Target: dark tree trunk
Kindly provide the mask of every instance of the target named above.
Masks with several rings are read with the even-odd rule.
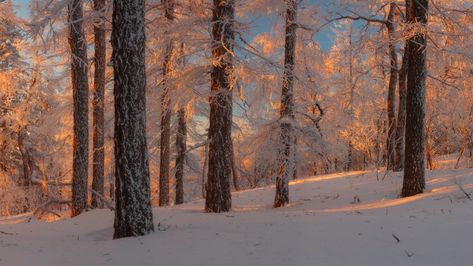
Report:
[[[395,162],[394,171],[402,171],[404,168],[404,154],[406,122],[406,105],[407,83],[406,85],[407,77],[408,55],[409,54],[407,42],[404,49],[404,54],[403,58],[402,65],[399,75],[399,102],[397,123],[396,132],[396,139]]]
[[[404,182],[403,180],[402,196],[405,197],[422,193],[425,187],[425,161],[424,157],[425,139],[425,125],[424,127],[425,112],[426,74],[427,76],[426,61],[426,49],[427,41],[424,29],[418,29],[415,35],[409,39],[409,58],[407,84],[406,126],[405,159]],[[428,23],[428,0],[416,0],[411,3],[409,23],[419,23],[424,26]]]
[[[235,151],[233,143],[233,141],[232,140],[231,153],[232,156],[231,161],[232,173],[234,189],[237,191],[239,191],[239,173],[236,164],[237,159],[235,155]]]
[[[404,169],[405,145],[405,137],[406,115],[406,105],[407,83],[407,73],[409,52],[408,47],[409,49],[408,40],[405,43],[403,59],[402,60],[402,65],[399,74],[399,99],[398,114],[396,132],[395,164],[393,171],[401,171]],[[410,0],[406,0],[406,21],[410,20],[409,19],[409,12]]]
[[[388,89],[387,104],[388,121],[387,140],[387,149],[386,153],[387,159],[387,170],[392,170],[394,166],[395,152],[395,135],[396,129],[395,106],[395,95],[398,79],[398,64],[396,48],[395,24],[394,17],[395,12],[396,8],[396,4],[393,1],[390,5],[390,9],[388,19],[386,25],[388,30],[389,40],[390,68],[390,76]]]
[[[205,178],[207,174],[208,170],[208,145],[209,144],[205,145],[203,154],[204,156],[204,160],[202,170],[202,174],[201,178],[202,184],[202,198],[206,198],[206,182]]]
[[[176,149],[177,153],[176,162],[176,168],[175,177],[176,181],[175,194],[175,204],[180,204],[184,203],[184,166],[186,151],[187,130],[186,117],[186,112],[184,108],[181,108],[178,113],[178,131],[176,137]]]
[[[29,149],[25,143],[26,129],[22,127],[18,131],[18,148],[20,152],[22,160],[23,166],[23,174],[18,183],[19,186],[30,186],[31,184],[31,179],[33,172],[32,161]]]
[[[115,199],[115,176],[113,173],[110,177],[109,175],[109,196],[110,200],[114,201]]]
[[[170,96],[169,79],[173,71],[174,40],[170,40],[167,44],[165,57],[163,67],[163,89],[161,101],[161,118],[160,159],[159,193],[159,206],[165,206],[169,205],[169,192],[170,146],[170,138],[171,134],[170,130],[171,124]],[[170,24],[174,19],[174,0],[163,0],[162,2],[165,13],[165,17]]]
[[[219,64],[214,63],[212,67],[211,76],[210,116],[209,121],[210,123],[208,137],[210,141],[209,146],[208,173],[205,208],[207,212],[228,212],[231,208],[231,190],[230,186],[231,170],[231,153],[232,103],[233,71],[232,58],[233,54],[228,51],[233,51],[234,33],[233,27],[235,14],[234,5],[234,0],[213,0],[212,35],[212,55],[215,60],[219,61]]]
[[[275,208],[286,205],[289,201],[289,181],[294,175],[295,168],[294,155],[294,140],[293,126],[294,118],[294,97],[293,92],[295,59],[296,37],[296,32],[297,26],[296,22],[297,12],[297,4],[298,0],[286,0],[286,14],[285,18],[286,22],[285,35],[285,50],[284,67],[283,82],[281,98],[280,121],[280,144],[277,162],[276,193],[274,203]]]
[[[92,189],[102,196],[104,195],[104,101],[105,79],[106,55],[106,40],[103,16],[100,16],[99,20],[94,27],[94,38],[95,44],[94,48],[95,52],[94,63],[95,67],[94,78],[93,113],[93,176]],[[102,13],[105,6],[105,0],[94,0],[94,10],[100,14]],[[100,201],[95,193],[92,193],[91,206],[94,208],[99,207],[103,207],[102,201]]]
[[[348,145],[347,158],[346,165],[344,167],[344,171],[349,172],[347,171],[352,171],[354,169],[353,162],[353,145],[351,140],[349,140]]]
[[[116,205],[114,231],[114,238],[144,235],[154,230],[151,204],[149,168],[146,133],[146,80],[145,57],[145,45],[146,41],[144,20],[145,10],[145,0],[122,0],[114,2],[112,39],[111,39],[113,50],[112,58],[114,70],[115,125],[115,143]]]
[[[74,113],[73,132],[74,130],[73,145],[73,166],[72,189],[72,216],[77,216],[86,209],[87,205],[88,155],[88,74],[87,51],[85,37],[82,23],[83,17],[82,0],[72,0],[68,6],[69,42],[71,50],[71,70],[73,97]]]

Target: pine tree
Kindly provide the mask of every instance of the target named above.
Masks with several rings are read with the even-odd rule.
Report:
[[[114,238],[143,235],[147,234],[154,230],[151,204],[149,167],[146,132],[146,86],[145,45],[146,41],[145,30],[145,0],[122,0],[114,2],[112,26],[112,44],[113,50],[112,59],[114,70],[115,125],[115,142],[116,205],[114,229]]]
[[[104,100],[105,78],[106,56],[106,45],[104,21],[103,15],[100,15],[94,27],[94,38],[95,44],[94,48],[95,52],[94,63],[95,68],[94,77],[93,113],[93,176],[92,189],[96,192],[103,196],[104,194]],[[105,5],[105,0],[94,0],[94,10],[99,14],[103,14]],[[92,194],[91,206],[95,208],[101,206],[98,196],[94,193]]]
[[[88,74],[87,51],[86,42],[82,23],[83,17],[83,13],[82,0],[72,0],[68,6],[69,41],[71,52],[71,71],[74,109],[74,123],[73,127],[74,131],[73,144],[73,166],[72,189],[72,216],[78,215],[86,209],[87,205],[88,156]]]
[[[286,22],[285,35],[285,52],[284,65],[283,82],[281,98],[280,117],[280,137],[277,172],[276,187],[276,193],[274,203],[274,207],[280,207],[286,205],[289,201],[289,181],[294,175],[295,168],[294,139],[293,127],[294,119],[294,97],[293,93],[294,87],[295,50],[296,44],[296,36],[297,22],[296,24],[298,0],[286,0],[286,14],[285,18]]]
[[[235,0],[213,0],[212,21],[212,55],[215,62],[212,64],[211,77],[210,115],[209,122],[210,122],[208,136],[210,140],[208,154],[208,178],[206,190],[206,197],[205,208],[207,212],[228,212],[231,208],[231,192],[230,188],[231,168],[231,152],[232,104],[232,88],[234,83],[232,57],[234,37],[234,20],[235,12],[234,8]]]
[[[406,109],[405,158],[405,165],[403,186],[401,195],[405,197],[422,193],[425,187],[425,162],[424,158],[425,146],[425,127],[424,129],[425,111],[426,75],[427,75],[426,62],[426,52],[427,40],[425,30],[428,20],[428,0],[416,0],[411,3],[409,11],[411,15],[409,19],[409,23],[416,23],[422,25],[415,27],[416,30],[415,35],[409,38],[409,61],[408,65]]]

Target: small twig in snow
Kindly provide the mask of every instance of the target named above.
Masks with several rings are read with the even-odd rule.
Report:
[[[460,190],[460,191],[464,193],[467,199],[468,198],[469,200],[473,200],[470,194],[465,191],[463,187],[461,182],[456,178],[455,178],[454,182],[458,187]]]
[[[6,231],[0,231],[1,234],[8,235],[16,235],[14,233],[4,232]]]
[[[398,243],[400,242],[399,236],[398,238],[393,232],[392,234],[393,238],[395,238]]]

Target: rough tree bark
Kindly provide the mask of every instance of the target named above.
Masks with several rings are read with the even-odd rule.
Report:
[[[239,178],[240,180],[238,169],[236,164],[237,160],[236,155],[235,157],[235,152],[233,142],[232,140],[231,155],[231,162],[233,185],[235,190],[238,191],[240,190],[239,183]]]
[[[175,204],[180,204],[184,203],[184,166],[186,151],[187,130],[186,117],[186,112],[184,108],[181,108],[178,112],[178,131],[176,137],[176,152],[177,150],[175,178],[176,179],[175,192]]]
[[[395,27],[395,23],[394,18],[396,8],[396,3],[391,2],[390,7],[388,18],[386,22],[386,26],[388,31],[389,41],[390,67],[390,76],[388,89],[387,104],[388,123],[387,146],[386,144],[387,149],[386,153],[387,159],[387,170],[392,170],[394,166],[395,156],[395,136],[396,128],[395,105],[395,95],[398,79],[398,63],[396,47]]]
[[[286,0],[286,14],[285,18],[286,22],[285,35],[285,50],[284,67],[283,82],[281,98],[280,117],[280,144],[277,162],[276,193],[273,207],[277,208],[286,205],[289,201],[289,181],[294,175],[295,168],[294,155],[294,135],[293,131],[294,113],[294,98],[293,91],[295,58],[296,36],[297,25],[296,22],[298,0]]]
[[[399,97],[398,114],[396,130],[396,137],[395,160],[394,171],[402,171],[404,168],[404,159],[405,137],[406,115],[406,105],[407,83],[407,73],[409,53],[408,47],[409,49],[408,41],[406,40],[404,48],[404,53],[402,61],[402,65],[399,74]],[[406,6],[405,20],[409,22],[409,12],[410,0],[405,0]]]
[[[211,72],[211,95],[209,98],[210,107],[209,130],[208,137],[210,141],[209,146],[208,173],[205,208],[206,212],[228,212],[231,208],[231,191],[230,187],[231,169],[231,150],[232,106],[233,66],[232,62],[233,52],[234,32],[233,28],[235,12],[234,8],[235,0],[213,0],[212,35],[212,54],[214,61]]]
[[[169,205],[169,190],[170,156],[171,117],[169,87],[168,80],[173,71],[174,46],[174,42],[172,39],[167,42],[166,53],[163,65],[163,90],[161,98],[161,123],[160,154],[160,164],[159,187],[159,206],[165,206]],[[174,0],[163,0],[162,3],[164,10],[164,15],[167,21],[171,24],[174,19]]]
[[[411,3],[409,11],[410,13],[409,23],[417,23],[415,35],[409,39],[409,62],[408,66],[406,110],[405,157],[405,165],[403,185],[401,196],[406,197],[422,193],[425,187],[425,161],[424,157],[425,141],[425,128],[424,124],[425,116],[425,103],[426,81],[427,70],[426,67],[426,51],[427,41],[425,27],[428,22],[428,6],[429,0],[416,0]]]
[[[145,0],[123,0],[114,2],[113,19],[112,24],[113,28],[111,41],[113,49],[112,59],[114,70],[115,125],[115,135],[114,142],[115,146],[116,204],[114,230],[114,238],[144,235],[154,230],[151,204],[149,166],[146,133],[146,80],[145,57],[145,45],[146,41],[144,17],[145,13]]]
[[[86,42],[82,23],[83,15],[82,0],[72,0],[68,5],[69,41],[71,52],[71,74],[74,110],[73,115],[73,129],[74,133],[73,142],[72,203],[72,216],[77,216],[86,209],[87,205],[88,155],[88,70]]]
[[[95,52],[94,61],[95,70],[94,75],[93,115],[93,174],[92,189],[103,196],[104,194],[104,101],[105,79],[106,55],[106,40],[103,15],[100,15],[94,27],[94,48]],[[102,14],[105,6],[105,0],[94,0],[94,9],[98,14]],[[94,208],[99,207],[103,207],[102,201],[98,199],[96,194],[92,192],[91,206]]]

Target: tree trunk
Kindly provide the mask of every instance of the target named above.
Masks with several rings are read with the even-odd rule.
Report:
[[[393,1],[390,5],[390,9],[386,25],[388,30],[389,40],[390,68],[390,77],[388,89],[387,104],[388,121],[387,148],[386,155],[387,153],[387,170],[392,170],[394,166],[395,152],[395,135],[396,129],[395,106],[395,94],[398,78],[398,64],[396,47],[395,26],[394,16],[396,8],[396,5]]]
[[[104,101],[105,79],[106,57],[106,40],[104,24],[104,17],[101,15],[98,22],[94,27],[94,36],[95,44],[94,48],[95,52],[94,63],[95,67],[94,78],[93,113],[93,176],[92,189],[103,196],[104,194]],[[105,0],[94,0],[94,10],[100,14],[102,14],[105,4]],[[96,194],[92,192],[91,206],[94,208],[99,207],[103,207],[102,201],[98,199]]]
[[[404,49],[404,54],[403,58],[402,65],[399,75],[399,100],[398,115],[396,131],[396,139],[395,162],[394,171],[402,171],[404,168],[404,157],[405,141],[406,119],[406,101],[407,87],[406,80],[407,76],[408,56],[409,52],[407,42]]]
[[[344,171],[346,172],[351,171],[354,169],[353,162],[353,145],[351,140],[349,140],[348,144],[347,159],[346,163],[344,167]]]
[[[22,127],[18,130],[18,149],[20,152],[22,160],[23,166],[23,174],[18,183],[19,186],[30,186],[31,184],[31,179],[33,171],[32,167],[31,166],[31,159],[30,152],[28,148],[25,143],[26,129]]]
[[[181,108],[178,113],[178,131],[176,137],[176,149],[177,153],[176,162],[176,169],[175,176],[176,180],[175,195],[175,204],[180,204],[184,203],[184,166],[186,151],[187,128],[186,121],[186,112],[184,108]]]
[[[349,34],[349,74],[348,78],[349,94],[349,102],[348,111],[350,115],[350,119],[351,119],[350,123],[355,119],[354,110],[354,97],[355,93],[354,70],[354,66],[353,39],[353,23],[350,23]],[[348,142],[347,156],[347,160],[343,166],[344,171],[353,171],[353,150],[352,135]]]
[[[240,190],[239,185],[239,174],[238,169],[236,165],[237,157],[236,159],[235,152],[233,142],[232,140],[232,145],[231,150],[232,148],[231,154],[232,152],[232,159],[231,157],[232,163],[231,161],[232,173],[234,189],[237,191],[239,191]]]
[[[208,170],[208,145],[209,144],[205,145],[203,154],[204,156],[204,160],[202,170],[202,174],[201,178],[202,184],[202,198],[206,198],[206,186],[207,186],[205,178],[207,174]]]
[[[145,13],[145,0],[123,0],[114,2],[112,40],[113,52],[112,56],[114,71],[115,125],[115,135],[114,142],[115,146],[116,202],[114,233],[114,238],[144,235],[154,230],[151,204],[149,168],[146,133],[146,80],[145,57],[145,45],[146,41],[144,17]]]
[[[115,175],[113,174],[109,176],[109,196],[110,200],[114,201],[115,199]]]
[[[293,93],[295,58],[296,36],[297,23],[296,25],[297,9],[297,0],[286,0],[286,8],[285,49],[284,68],[282,92],[281,96],[280,119],[280,144],[277,163],[276,193],[274,203],[275,208],[286,205],[289,201],[289,181],[294,175],[295,167],[294,156],[294,135],[293,131],[294,113],[294,97]]]
[[[377,131],[375,147],[376,163],[376,170],[378,171],[382,161],[381,149],[381,145],[382,127],[382,123],[380,119],[378,119],[376,125]]]
[[[87,205],[88,155],[88,74],[87,51],[85,36],[82,23],[83,17],[82,0],[72,0],[68,6],[69,40],[71,51],[71,72],[74,110],[73,117],[73,129],[74,133],[73,142],[73,161],[72,194],[72,217],[77,216],[86,209]]]
[[[170,76],[174,70],[173,68],[174,50],[174,42],[172,39],[167,42],[166,53],[163,66],[163,89],[161,101],[161,118],[160,159],[159,191],[159,206],[165,206],[169,205],[169,185],[170,153],[171,119],[169,83]],[[174,0],[163,0],[162,2],[165,13],[166,20],[170,23],[174,20]]]
[[[212,57],[220,63],[213,63],[211,74],[211,95],[209,99],[210,105],[210,123],[208,136],[210,140],[209,147],[208,172],[208,177],[206,191],[206,199],[205,208],[207,212],[228,212],[231,208],[231,195],[230,191],[231,165],[231,152],[232,104],[233,72],[233,65],[232,61],[233,53],[234,32],[233,28],[235,12],[234,7],[234,0],[213,0],[212,37]]]
[[[396,139],[395,162],[394,171],[401,171],[404,169],[405,149],[405,141],[406,119],[406,107],[407,85],[407,75],[409,54],[409,50],[408,40],[405,43],[403,59],[402,60],[402,65],[399,74],[399,99],[398,114],[396,132]],[[405,16],[407,21],[409,21],[409,12],[410,0],[406,0],[406,12]]]
[[[430,170],[434,170],[435,169],[435,165],[433,159],[431,145],[429,143],[428,137],[426,140],[426,157],[428,166]]]
[[[409,39],[409,61],[407,82],[406,129],[405,156],[405,163],[404,178],[402,192],[402,196],[405,197],[422,193],[425,187],[425,161],[424,157],[425,139],[425,130],[424,126],[425,114],[425,103],[426,81],[427,70],[426,67],[426,48],[427,42],[425,29],[419,29],[414,36]],[[410,15],[409,23],[419,23],[424,27],[428,22],[428,6],[429,0],[416,0],[411,3],[410,10]]]

